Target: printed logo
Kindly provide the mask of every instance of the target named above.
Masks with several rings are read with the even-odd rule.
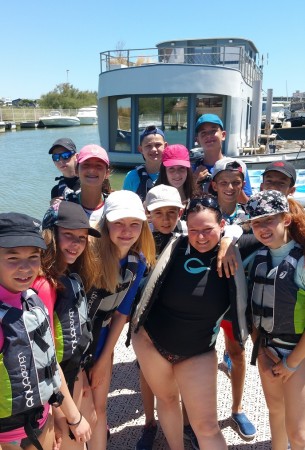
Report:
[[[287,271],[284,271],[280,273],[279,276],[280,279],[284,279],[286,277],[287,273]]]
[[[198,274],[211,269],[209,268],[211,267],[206,267],[200,259],[196,258],[191,258],[187,260],[184,265],[184,269],[189,273],[194,274]]]
[[[22,383],[24,387],[24,393],[26,402],[26,406],[31,409],[34,405],[34,402],[33,391],[26,364],[27,364],[26,357],[23,353],[24,352],[20,352],[18,355],[19,364],[21,373],[22,381]]]
[[[72,348],[72,354],[73,354],[76,348],[77,344],[77,337],[76,333],[74,316],[74,312],[70,307],[69,311],[70,327],[70,332]]]

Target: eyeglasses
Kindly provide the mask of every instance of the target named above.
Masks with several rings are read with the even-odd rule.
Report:
[[[216,198],[212,196],[205,196],[201,198],[195,198],[190,200],[188,205],[186,209],[187,214],[195,210],[196,210],[197,205],[200,205],[206,208],[210,208],[220,212],[220,207]]]
[[[56,154],[52,154],[52,159],[54,162],[58,162],[61,160],[59,159],[66,160],[67,160],[71,158],[75,153],[74,151],[64,151],[66,152]]]

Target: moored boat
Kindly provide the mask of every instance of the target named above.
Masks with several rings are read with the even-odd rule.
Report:
[[[25,129],[30,129],[37,128],[38,124],[38,122],[36,121],[23,121],[21,122],[20,123],[20,128]]]
[[[80,120],[80,125],[97,125],[98,118],[97,113],[97,107],[98,106],[94,105],[93,106],[85,107],[79,109],[76,117]]]
[[[38,127],[41,128],[48,127],[46,128],[63,127],[78,126],[80,125],[80,121],[76,116],[72,116],[62,115],[60,111],[51,111],[49,115],[40,117],[38,123]]]

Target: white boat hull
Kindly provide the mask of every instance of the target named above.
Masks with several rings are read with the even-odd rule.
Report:
[[[39,117],[39,122],[45,127],[49,128],[54,127],[64,127],[79,126],[80,124],[80,120],[75,116],[48,116],[44,117]]]
[[[97,125],[98,121],[97,110],[97,106],[92,106],[88,107],[80,108],[77,114],[77,117],[80,121],[80,125]]]

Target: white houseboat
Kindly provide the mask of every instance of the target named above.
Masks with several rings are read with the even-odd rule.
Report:
[[[244,38],[222,38],[174,40],[158,43],[155,48],[105,51],[100,54],[101,70],[99,77],[98,104],[98,122],[101,145],[108,151],[112,165],[123,166],[133,166],[142,161],[142,157],[137,150],[141,130],[148,125],[155,125],[163,128],[168,143],[181,143],[191,150],[195,145],[195,122],[200,115],[206,113],[214,113],[220,116],[228,133],[224,146],[224,152],[229,155],[239,155],[241,148],[252,145],[260,127],[262,70],[258,60],[258,51],[252,41]]]

